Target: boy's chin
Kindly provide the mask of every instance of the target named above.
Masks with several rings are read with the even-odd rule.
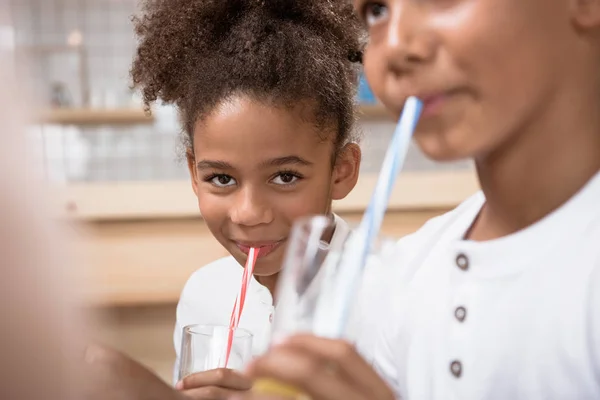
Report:
[[[469,140],[468,136],[458,137],[452,137],[452,132],[445,133],[435,132],[419,132],[419,135],[415,137],[417,143],[422,153],[429,159],[436,162],[454,162],[474,158],[477,153],[473,140]]]

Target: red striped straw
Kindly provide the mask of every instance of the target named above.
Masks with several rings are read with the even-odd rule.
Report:
[[[238,327],[242,314],[245,302],[247,288],[249,285],[252,278],[255,264],[258,256],[258,252],[256,248],[251,248],[248,255],[243,273],[242,280],[239,293],[235,301],[231,316],[227,344],[225,363],[226,368],[229,360],[232,347],[235,329]]]

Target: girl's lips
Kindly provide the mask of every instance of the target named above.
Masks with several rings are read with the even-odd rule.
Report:
[[[283,240],[275,242],[264,242],[253,244],[247,243],[243,243],[236,242],[237,247],[245,254],[248,255],[252,247],[256,248],[258,251],[257,257],[260,258],[264,257],[276,250],[283,242]]]

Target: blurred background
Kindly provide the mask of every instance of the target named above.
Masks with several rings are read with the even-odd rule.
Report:
[[[9,21],[0,25],[0,41],[14,47],[22,88],[31,101],[33,120],[27,132],[35,167],[57,188],[61,216],[73,224],[74,231],[81,239],[78,243],[79,268],[89,281],[83,289],[87,305],[103,316],[95,332],[98,338],[130,354],[169,380],[174,356],[172,337],[176,303],[184,283],[193,271],[226,254],[209,234],[198,211],[188,180],[187,169],[179,157],[179,127],[175,110],[171,107],[157,105],[150,116],[144,113],[139,96],[129,89],[129,69],[136,46],[131,19],[136,12],[137,0],[9,0]],[[437,164],[427,160],[413,147],[392,198],[383,229],[387,235],[398,237],[414,231],[427,219],[448,210],[478,188],[470,163]],[[348,198],[335,204],[335,211],[349,220],[358,220],[366,206],[395,123],[373,97],[363,79],[359,93],[359,127],[363,132],[363,160],[360,183]]]

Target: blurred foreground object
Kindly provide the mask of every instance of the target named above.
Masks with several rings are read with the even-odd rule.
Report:
[[[66,238],[65,224],[54,214],[53,203],[44,182],[34,173],[38,169],[32,168],[24,132],[24,123],[33,111],[26,109],[17,87],[11,35],[12,30],[6,5],[0,4],[0,122],[0,252],[2,271],[0,288],[0,399],[39,400],[120,400],[175,400],[180,398],[179,394],[138,363],[115,351],[97,346],[86,347],[87,338],[76,292],[80,290],[80,282],[74,279],[72,267],[72,255],[68,252],[74,238]]]
[[[2,272],[0,283],[0,336],[0,399],[71,399],[76,369],[72,367],[77,353],[84,348],[77,344],[75,334],[81,335],[78,325],[75,297],[71,293],[74,287],[73,282],[68,276],[68,267],[57,224],[52,222],[48,201],[40,181],[33,177],[31,165],[27,162],[25,136],[23,129],[26,112],[17,89],[13,63],[12,28],[6,6],[0,4],[0,122],[0,219],[0,249]]]
[[[153,373],[138,363],[119,352],[99,346],[90,346],[86,351],[85,356],[87,377],[85,386],[77,399],[94,400],[185,400],[184,396],[176,392]]]

